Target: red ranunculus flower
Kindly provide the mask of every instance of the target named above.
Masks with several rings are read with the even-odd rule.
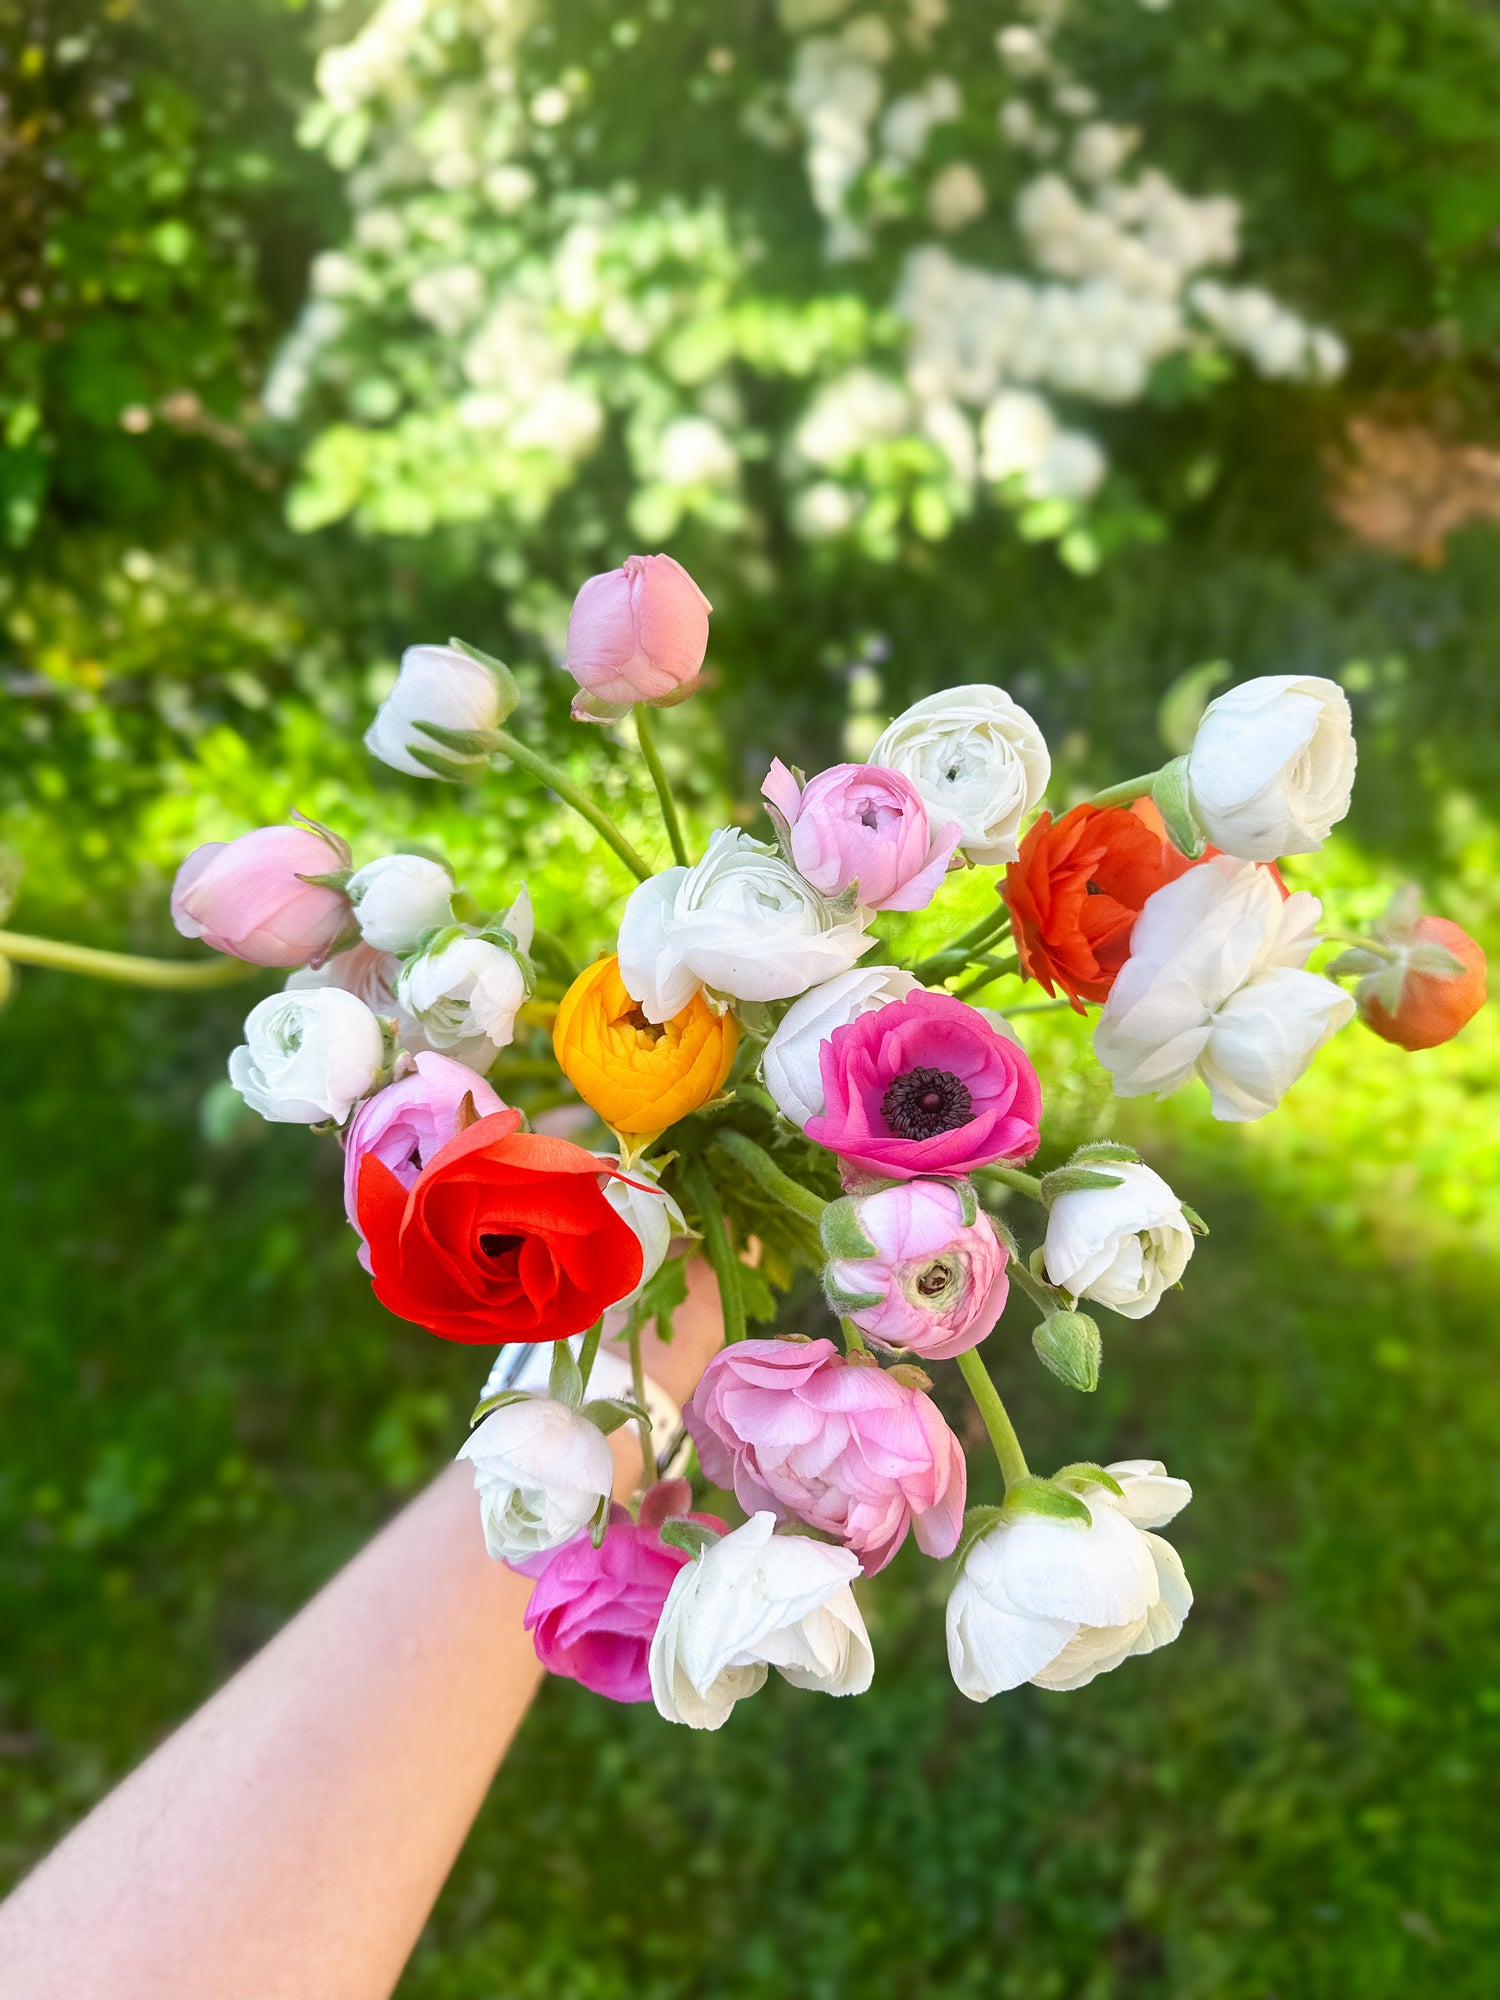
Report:
[[[1054,823],[1049,812],[1041,813],[1021,844],[1018,859],[1007,868],[1004,895],[1011,911],[1014,938],[1022,969],[1051,995],[1060,987],[1080,1014],[1086,1001],[1103,1002],[1128,955],[1133,926],[1149,896],[1195,864],[1170,844],[1157,809],[1145,798],[1128,808],[1103,808],[1081,803]]]
[[[375,1294],[388,1309],[444,1338],[471,1343],[549,1342],[581,1332],[639,1283],[643,1261],[640,1240],[602,1194],[601,1179],[619,1176],[588,1151],[562,1139],[521,1133],[519,1112],[504,1109],[479,1119],[435,1155],[408,1190],[373,1153],[361,1163],[357,1196],[358,1223],[368,1242]]]

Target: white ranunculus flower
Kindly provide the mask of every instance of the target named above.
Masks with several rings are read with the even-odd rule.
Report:
[[[424,932],[452,924],[451,899],[454,887],[452,875],[444,865],[416,854],[395,853],[377,858],[352,873],[346,890],[354,905],[360,932],[366,943],[381,950],[401,954],[413,952]]]
[[[1315,852],[1348,810],[1357,762],[1348,700],[1339,685],[1325,678],[1286,675],[1256,678],[1228,690],[1207,706],[1188,757],[1187,777],[1193,810],[1209,841],[1229,855],[1249,860],[1272,861],[1283,855]]]
[[[528,995],[528,975],[512,950],[486,936],[457,926],[436,935],[426,949],[403,964],[395,986],[398,1003],[418,1020],[430,1045],[441,1052],[471,1043],[476,1036],[485,1036],[496,1051],[510,1044],[517,1014]],[[500,923],[513,936],[521,953],[529,951],[535,929],[529,897],[524,889]]]
[[[620,927],[618,953],[622,981],[649,1021],[660,1024],[680,1012],[701,988],[736,1000],[765,1001],[790,998],[846,969],[874,942],[864,928],[867,912],[844,918],[771,847],[733,827],[716,831],[703,858],[694,867],[673,867],[641,884],[630,897]]]
[[[1302,969],[1313,945],[1322,904],[1305,891],[1283,898],[1268,868],[1220,856],[1191,869],[1149,897],[1132,931],[1131,950],[1095,1026],[1094,1049],[1120,1096],[1169,1095],[1196,1071],[1209,1087],[1213,1116],[1233,1122],[1250,1121],[1272,1110],[1323,1045],[1352,1017],[1356,1002],[1331,981]]]
[[[677,1575],[662,1611],[650,1652],[649,1670],[656,1707],[666,1719],[704,1730],[721,1728],[737,1701],[759,1690],[772,1666],[794,1685],[839,1695],[864,1693],[873,1678],[873,1656],[865,1626],[849,1586],[861,1567],[852,1552],[800,1536],[774,1534],[773,1514],[759,1511],[738,1529],[711,1543]]]
[[[640,1280],[627,1299],[634,1299],[639,1291],[658,1271],[666,1258],[673,1235],[688,1235],[686,1220],[675,1198],[659,1186],[659,1170],[649,1162],[638,1161],[628,1169],[628,1177],[608,1179],[601,1184],[607,1202],[624,1218],[642,1246],[643,1262]],[[618,1154],[602,1154],[597,1157],[616,1169],[622,1165]]]
[[[766,1046],[761,1062],[764,1085],[785,1117],[801,1128],[826,1108],[819,1060],[821,1048],[836,1030],[864,1014],[913,992],[919,983],[910,973],[890,966],[856,967],[810,989],[792,1004]]]
[[[604,1435],[595,1424],[547,1396],[532,1396],[493,1411],[471,1434],[456,1456],[472,1462],[488,1553],[497,1561],[518,1562],[561,1546],[588,1526],[613,1487],[613,1457]]]
[[[384,1037],[379,1018],[354,994],[332,986],[302,991],[284,991],[267,997],[253,1008],[244,1023],[245,1043],[230,1053],[229,1079],[252,1108],[269,1121],[313,1124],[331,1120],[342,1125],[355,1103],[376,1087],[384,1062]]]
[[[936,826],[957,820],[963,829],[960,848],[975,864],[997,865],[1017,858],[1019,826],[1044,793],[1051,771],[1048,748],[1034,720],[1002,689],[986,684],[974,684],[942,691],[917,702],[887,727],[876,743],[869,762],[899,771],[913,782]]]
[[[451,730],[489,730],[498,726],[501,693],[493,672],[455,647],[424,643],[407,649],[402,656],[398,679],[366,732],[363,741],[372,754],[390,767],[412,776],[431,777],[436,774],[412,755],[414,749],[454,759],[456,755],[417,731],[416,724],[427,722]]]
[[[1050,1205],[1044,1248],[1046,1273],[1051,1283],[1074,1299],[1086,1297],[1130,1319],[1141,1319],[1154,1309],[1163,1291],[1178,1282],[1194,1247],[1194,1237],[1177,1196],[1159,1175],[1142,1163],[1100,1160],[1096,1170],[1117,1178],[1120,1184],[1111,1188],[1080,1189],[1057,1196]]]
[[[1091,1525],[1033,1514],[999,1524],[972,1546],[948,1603],[946,1618],[949,1662],[958,1689],[978,1702],[1027,1681],[1057,1691],[1077,1688],[1132,1656],[1149,1652],[1176,1639],[1192,1603],[1192,1593],[1175,1548],[1148,1530],[1169,1522],[1192,1497],[1188,1483],[1169,1477],[1159,1461],[1128,1460],[1104,1468],[1122,1489],[1120,1495],[1092,1482],[1077,1493],[1091,1514]]]

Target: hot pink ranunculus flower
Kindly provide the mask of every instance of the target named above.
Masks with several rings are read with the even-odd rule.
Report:
[[[416,1055],[414,1071],[363,1101],[345,1131],[344,1196],[348,1220],[360,1236],[359,1261],[367,1271],[372,1267],[357,1217],[357,1192],[362,1162],[370,1155],[389,1167],[403,1187],[409,1188],[432,1157],[456,1137],[458,1113],[466,1095],[471,1095],[480,1118],[506,1108],[494,1089],[470,1067],[442,1055],[428,1052]]]
[[[841,764],[816,776],[803,787],[779,759],[773,762],[761,790],[784,833],[794,864],[805,879],[827,896],[835,896],[857,882],[859,902],[867,908],[913,911],[925,908],[937,890],[962,830],[955,821],[933,833],[924,804],[911,781],[899,772],[869,765]]]
[[[992,1331],[1004,1308],[1008,1292],[1005,1251],[988,1216],[979,1210],[968,1185],[919,1177],[844,1200],[854,1248],[862,1235],[873,1254],[833,1256],[823,1276],[834,1310],[847,1315],[870,1340],[884,1347],[906,1349],[924,1359],[951,1359],[977,1345]]]
[[[929,1397],[873,1365],[847,1362],[827,1338],[805,1343],[749,1338],[723,1350],[711,1361],[683,1415],[707,1477],[732,1491],[748,1513],[765,1509],[830,1533],[857,1555],[870,1575],[890,1561],[912,1526],[924,1552],[944,1558],[957,1546],[967,1489],[963,1449]]]
[[[690,1559],[686,1551],[661,1542],[658,1521],[646,1518],[636,1525],[617,1507],[597,1550],[588,1533],[581,1534],[554,1553],[514,1566],[539,1578],[523,1619],[542,1667],[552,1674],[575,1680],[597,1694],[619,1702],[643,1702],[653,1699],[647,1660],[663,1607],[677,1573]],[[688,1518],[720,1534],[726,1523],[712,1516],[692,1513]]]
[[[997,1161],[1028,1159],[1039,1143],[1041,1092],[1036,1072],[1019,1045],[998,1033],[976,1009],[950,995],[918,990],[837,1028],[819,1052],[826,1109],[807,1123],[807,1136],[839,1155],[844,1168],[879,1177],[956,1176]]]
[[[203,941],[215,950],[264,966],[289,968],[322,963],[351,922],[351,904],[341,890],[304,879],[347,871],[351,857],[348,847],[334,836],[309,824],[262,827],[228,842],[209,842],[190,852],[177,871],[171,898],[171,915],[179,934]]]
[[[620,568],[591,577],[577,593],[568,624],[565,665],[581,690],[573,703],[574,720],[611,721],[634,704],[669,705],[687,697],[697,686],[707,647],[710,604],[688,573],[673,558],[660,554],[650,556],[631,555]]]

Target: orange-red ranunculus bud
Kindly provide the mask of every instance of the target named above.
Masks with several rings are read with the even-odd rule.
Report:
[[[1379,974],[1358,995],[1361,1017],[1376,1034],[1412,1052],[1450,1041],[1478,1011],[1487,997],[1486,957],[1478,943],[1453,921],[1430,915],[1418,918],[1411,930],[1411,943],[1439,946],[1459,961],[1464,970],[1451,976],[1406,965],[1395,1007],[1387,1008],[1370,988],[1377,986]]]
[[[717,1015],[701,994],[661,1026],[650,1024],[621,981],[617,956],[610,955],[589,966],[572,984],[559,1007],[553,1038],[558,1065],[586,1103],[617,1133],[640,1136],[659,1132],[712,1099],[728,1075],[737,1045],[738,1028],[732,1014]]]

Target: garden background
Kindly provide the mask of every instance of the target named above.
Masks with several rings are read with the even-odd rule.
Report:
[[[1202,664],[1336,675],[1353,699],[1362,762],[1353,813],[1316,868],[1336,923],[1354,928],[1409,874],[1491,949],[1500,947],[1500,24],[1451,0],[1083,0],[1022,10],[925,0],[854,11],[839,0],[390,0],[379,9],[249,0],[0,0],[0,824],[20,929],[172,955],[165,886],[186,849],[301,807],[372,852],[403,838],[439,842],[488,906],[531,870],[544,923],[592,944],[628,886],[609,853],[514,776],[467,795],[396,779],[358,741],[403,644],[457,632],[512,661],[526,730],[614,795],[634,841],[665,857],[628,752],[570,724],[555,648],[572,589],[637,546],[668,547],[715,602],[710,693],[661,719],[665,754],[702,832],[753,802],[771,753],[816,768],[932,687],[992,678],[1034,709],[1056,753],[1055,801],[1162,760]],[[1496,1985],[1500,1619],[1496,1619],[1500,1034],[1489,1009],[1456,1046],[1411,1058],[1351,1026],[1264,1127],[1213,1127],[1196,1092],[1116,1119],[1212,1225],[1183,1292],[1142,1325],[1110,1324],[1099,1393],[1076,1398],[1036,1369],[1020,1323],[997,1336],[999,1374],[1039,1461],[1159,1452],[1196,1490],[1178,1538],[1199,1597],[1181,1643],[1078,1694],[963,1703],[942,1661],[940,1573],[909,1549],[864,1597],[880,1665],[872,1697],[836,1711],[778,1684],[707,1737],[549,1685],[501,1776],[401,1988],[405,2000],[843,2000],[1326,2000],[1490,1996]],[[474,1358],[391,1320],[370,1298],[341,1218],[333,1144],[236,1116],[221,1075],[255,984],[177,999],[24,971],[1,1020],[0,1869],[12,1879],[298,1605],[453,1450],[476,1386]],[[1017,221],[1024,187],[1058,172],[1091,201],[1150,165],[1196,196],[1240,204],[1220,276],[1271,304],[1194,294],[1191,334],[1095,370],[1042,355],[1001,421],[983,354],[942,355],[964,301],[940,297],[925,358],[911,344],[913,254],[1066,282],[1083,249]],[[1035,1037],[1060,1149],[1110,1116],[1085,1040],[1047,1015]],[[982,345],[998,295],[981,291],[967,337]]]

